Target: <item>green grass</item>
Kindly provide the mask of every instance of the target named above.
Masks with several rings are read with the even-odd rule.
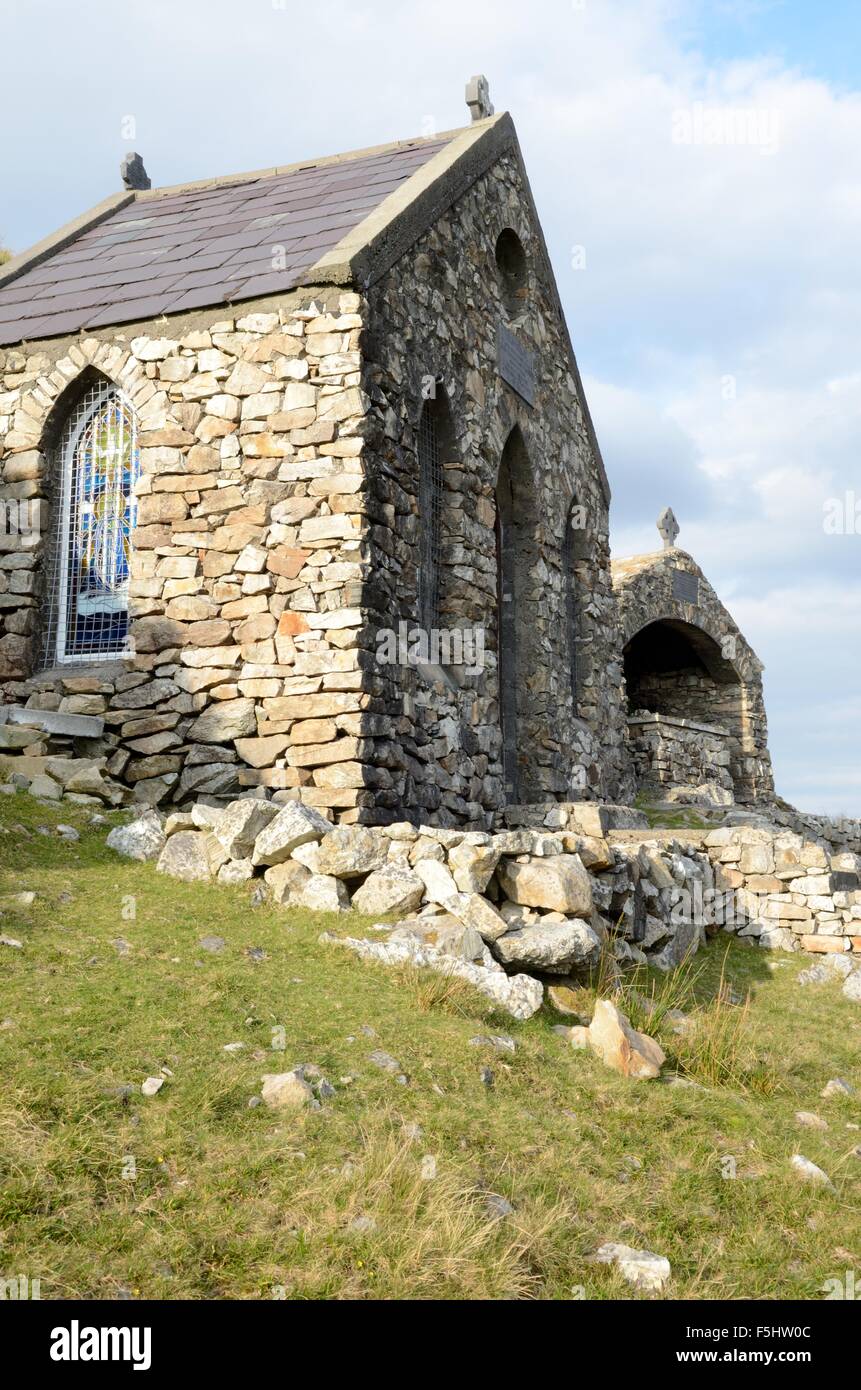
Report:
[[[673,1264],[670,1298],[819,1298],[824,1280],[860,1266],[858,1133],[845,1125],[861,1121],[857,1099],[819,1099],[825,1081],[839,1075],[861,1089],[861,1012],[832,985],[800,989],[793,981],[806,959],[768,955],[722,936],[674,980],[637,973],[637,994],[692,1013],[696,1032],[680,1036],[655,1012],[651,1023],[676,1072],[697,1084],[628,1083],[555,1035],[549,1010],[522,1025],[492,1013],[479,995],[416,972],[391,973],[317,941],[321,931],[357,931],[357,921],[252,906],[247,889],[186,886],[113,856],[82,808],[44,808],[24,795],[0,800],[0,892],[36,891],[30,910],[1,905],[0,932],[22,940],[24,950],[0,949],[0,1276],[41,1277],[43,1298],[136,1296],[163,1299],[273,1298],[508,1298],[638,1298],[612,1271],[588,1258],[609,1239],[657,1251]],[[338,1093],[317,1111],[277,1112],[247,1106],[265,1074],[301,1063],[317,1064]],[[804,1186],[788,1169],[793,1152],[801,1152],[830,1173],[836,1192]],[[409,1077],[408,1087],[368,1063],[375,1047],[393,1053]],[[515,1055],[470,1046],[470,1038],[497,1032],[516,1038]],[[793,1114],[803,1108],[828,1117],[828,1131],[799,1130]],[[166,1066],[172,1073],[155,1099],[141,1097],[139,1085]],[[495,1221],[488,1212],[488,1193],[504,1195],[515,1214]],[[203,951],[198,938],[215,932],[228,942],[220,956]],[[63,842],[52,831],[59,821],[80,827],[80,843]],[[720,1004],[722,978],[749,1006]],[[721,1177],[726,1156],[736,1159],[737,1179]],[[427,1155],[436,1157],[436,1178],[421,1177]],[[125,1099],[112,1090],[127,1083],[136,1091]]]
[[[669,811],[656,807],[641,793],[634,802],[635,807],[645,814],[650,828],[665,829],[690,829],[703,830],[714,828],[714,822],[704,819],[694,808],[681,805],[674,811]]]

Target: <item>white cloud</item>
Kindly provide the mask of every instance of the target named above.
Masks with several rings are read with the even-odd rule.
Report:
[[[26,123],[3,147],[1,188],[23,191],[17,203],[0,211],[0,230],[20,249],[118,187],[122,116],[136,116],[136,143],[157,183],[257,167],[421,133],[429,117],[439,130],[466,122],[462,86],[473,72],[488,71],[494,101],[514,113],[615,495],[615,549],[656,549],[654,518],[667,502],[677,507],[685,546],[699,560],[767,662],[773,741],[781,790],[804,789],[807,805],[844,794],[861,813],[856,728],[846,693],[859,687],[861,536],[827,536],[822,528],[822,503],[853,488],[859,492],[861,234],[861,96],[787,68],[771,53],[711,66],[697,53],[695,0],[532,0],[415,0],[273,5],[272,0],[151,0],[145,5],[119,6],[107,0],[5,1],[4,101],[8,110],[27,111]],[[778,145],[673,143],[679,112],[693,113],[701,108],[760,113]],[[572,246],[586,247],[586,269],[572,268]]]

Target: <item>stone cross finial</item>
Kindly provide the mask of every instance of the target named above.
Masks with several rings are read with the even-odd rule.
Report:
[[[660,515],[657,522],[657,528],[662,538],[665,550],[673,548],[680,531],[679,524],[672,509],[668,507]]]
[[[490,100],[489,86],[488,79],[483,75],[472,76],[466,87],[466,101],[470,111],[473,123],[494,115],[494,107]]]
[[[121,176],[125,188],[131,190],[147,190],[151,188],[151,181],[146,172],[141,155],[133,152],[125,156],[120,167]]]

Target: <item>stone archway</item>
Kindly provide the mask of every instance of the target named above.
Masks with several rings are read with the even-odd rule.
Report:
[[[640,784],[662,787],[716,782],[745,804],[773,796],[773,785],[762,684],[763,666],[695,562],[684,551],[671,549],[614,563],[614,586],[620,611],[631,752]]]

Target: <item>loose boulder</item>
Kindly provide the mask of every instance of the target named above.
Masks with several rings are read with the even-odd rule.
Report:
[[[312,876],[310,870],[297,861],[291,859],[282,863],[269,867],[264,874],[264,879],[270,890],[273,900],[277,905],[292,907],[301,905],[304,889]]]
[[[301,898],[302,906],[314,911],[329,912],[341,912],[349,909],[350,903],[348,891],[342,882],[330,875],[314,874],[309,877],[302,891]]]
[[[609,1242],[603,1245],[596,1251],[594,1258],[596,1262],[615,1265],[622,1277],[636,1289],[646,1292],[660,1292],[671,1277],[671,1264],[666,1258],[649,1251],[637,1250],[622,1244]]]
[[[255,843],[259,835],[278,813],[278,808],[269,802],[247,798],[231,802],[222,812],[214,828],[215,835],[232,859],[242,860],[250,857],[254,851]]]
[[[590,876],[577,856],[564,854],[538,858],[531,858],[522,863],[504,859],[496,872],[503,890],[514,903],[530,907],[560,912],[573,917],[590,917],[593,906],[592,889]]]
[[[371,830],[356,826],[347,826],[336,829],[327,826],[328,832],[320,842],[317,865],[320,874],[334,877],[340,880],[351,881],[383,868],[387,859],[387,844],[379,835],[375,835]]]
[[[435,915],[421,916],[399,922],[392,931],[388,941],[404,940],[408,937],[422,944],[431,946],[446,954],[465,960],[484,964],[485,947],[481,937],[473,930],[451,915],[443,913]]]
[[[154,809],[149,809],[128,825],[115,827],[109,834],[106,841],[107,846],[124,857],[143,862],[154,860],[158,858],[165,846],[165,836],[160,817]]]
[[[492,904],[478,893],[458,893],[446,901],[446,909],[466,926],[476,932],[485,942],[492,943],[509,931],[509,925]]]
[[[420,877],[409,869],[396,866],[387,867],[373,871],[353,895],[352,905],[357,911],[369,915],[396,913],[409,913],[418,909],[421,904],[424,892],[424,885]]]
[[[658,1077],[666,1056],[657,1041],[634,1029],[624,1014],[608,1000],[599,1000],[596,1005],[593,1018],[588,1031],[590,1048],[604,1063],[629,1079],[652,1079]]]
[[[262,1099],[265,1105],[271,1109],[298,1109],[311,1104],[314,1098],[311,1087],[296,1070],[280,1074],[267,1074],[262,1077]]]
[[[208,831],[181,831],[168,839],[158,860],[157,871],[186,882],[209,881],[221,865],[213,862],[213,846],[218,844]]]
[[[483,894],[499,862],[500,850],[492,845],[473,845],[464,841],[450,849],[448,857],[455,884],[460,891],[467,894]]]
[[[298,802],[288,802],[258,834],[251,857],[255,866],[269,866],[281,863],[288,859],[296,848],[311,841],[320,841],[332,829],[331,824],[314,809]]]
[[[495,957],[508,967],[516,969],[533,969],[553,974],[568,975],[576,966],[581,966],[595,958],[600,949],[598,937],[587,923],[578,919],[564,919],[560,921],[544,921],[510,931],[494,941],[492,949]]]

